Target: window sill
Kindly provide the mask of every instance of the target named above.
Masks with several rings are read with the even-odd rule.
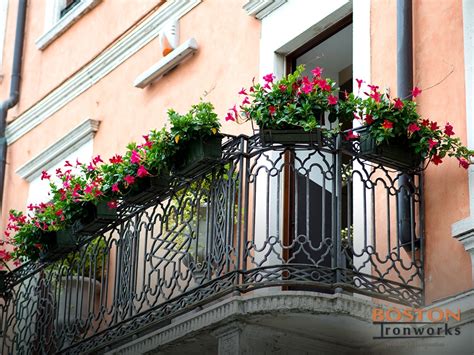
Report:
[[[40,37],[39,37],[35,43],[39,50],[43,50],[46,48],[57,38],[82,17],[88,12],[98,5],[102,0],[84,0],[57,22],[48,30]]]

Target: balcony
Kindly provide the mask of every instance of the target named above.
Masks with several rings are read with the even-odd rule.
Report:
[[[207,166],[192,178],[174,177],[169,190],[140,204],[123,203],[118,210],[118,219],[95,235],[80,235],[77,250],[54,261],[26,264],[6,276],[0,304],[3,354],[70,353],[96,353],[168,324],[174,318],[236,294],[257,294],[269,288],[282,293],[293,294],[297,291],[355,294],[417,307],[423,303],[423,211],[422,176],[418,173],[407,174],[358,158],[356,143],[350,144],[337,138],[302,144],[263,144],[257,136],[226,137],[221,162]]]

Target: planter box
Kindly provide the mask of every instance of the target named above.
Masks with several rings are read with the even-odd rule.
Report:
[[[108,207],[106,202],[101,201],[96,205],[90,202],[84,205],[84,209],[85,213],[83,217],[74,222],[72,230],[76,233],[87,234],[95,234],[101,229],[107,226],[116,220],[117,216],[116,210]]]
[[[157,176],[149,176],[142,178],[137,178],[136,183],[133,188],[124,198],[127,203],[138,204],[142,204],[147,202],[161,193],[168,190],[170,182],[170,176],[169,172],[165,172]]]
[[[176,158],[177,162],[175,168],[175,173],[178,175],[187,176],[187,177],[198,174],[202,170],[206,168],[211,164],[214,164],[220,160],[222,156],[222,136],[218,135],[209,137],[203,140],[198,140],[189,142],[185,149],[178,153]]]
[[[422,161],[421,156],[416,154],[409,150],[407,146],[405,145],[394,143],[391,144],[384,142],[378,145],[367,130],[358,132],[360,133],[360,146],[359,157],[372,162],[401,171],[412,170],[416,170]]]
[[[260,138],[263,145],[280,144],[312,144],[320,146],[322,145],[322,134],[320,129],[313,130],[308,132],[301,129],[293,130],[278,130],[273,129],[269,130],[260,130]]]
[[[40,243],[46,246],[47,250],[40,254],[40,260],[45,261],[51,261],[56,260],[69,253],[77,248],[77,239],[71,229],[66,229],[68,230],[64,230],[53,232],[44,232],[40,237]]]

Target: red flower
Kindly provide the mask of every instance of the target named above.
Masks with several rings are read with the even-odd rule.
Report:
[[[130,160],[132,164],[138,164],[140,161],[140,156],[136,150],[132,150],[131,156]]]
[[[94,171],[95,170],[95,166],[94,168],[92,161],[88,166],[87,169],[90,171]]]
[[[0,250],[0,260],[7,262],[11,259],[11,255],[8,251],[4,250]]]
[[[276,111],[276,110],[275,106],[271,106],[270,105],[269,110],[270,115],[274,115]]]
[[[71,163],[67,160],[66,159],[64,166],[65,167],[72,167]]]
[[[372,91],[369,96],[377,102],[380,102],[381,100],[381,95],[380,93],[376,91]]]
[[[130,185],[134,183],[135,182],[135,178],[132,176],[128,175],[124,177],[124,181],[128,184]]]
[[[313,88],[313,84],[307,80],[307,77],[305,77],[306,80],[304,82],[301,90],[306,94],[308,94],[312,92]]]
[[[87,194],[92,192],[93,191],[93,187],[90,185],[89,185],[85,187],[84,192],[85,193]]]
[[[421,94],[422,92],[422,90],[417,87],[414,87],[412,91],[412,97],[415,98]]]
[[[353,140],[359,138],[359,135],[358,134],[354,134],[352,130],[350,130],[345,136],[345,140]]]
[[[365,117],[365,121],[367,125],[369,125],[373,123],[374,121],[373,116],[369,114],[368,113]]]
[[[442,160],[440,156],[436,154],[431,158],[431,161],[436,165],[440,165],[438,164],[442,163]]]
[[[447,136],[451,137],[450,136],[454,135],[453,126],[448,123],[450,122],[446,123],[444,132]]]
[[[329,92],[330,90],[331,92],[331,87],[329,83],[326,80],[322,79],[318,81],[318,84],[321,89],[321,90]]]
[[[408,131],[409,133],[413,133],[420,130],[420,127],[415,123],[411,123],[408,127]]]
[[[466,169],[468,169],[470,164],[468,163],[470,162],[463,158],[458,158],[459,162],[459,165]]]
[[[438,128],[439,130],[439,127],[437,123],[433,121],[431,121],[430,124],[430,129],[433,131],[437,130]]]
[[[323,69],[321,67],[317,67],[315,68],[310,72],[316,77],[321,77],[322,73],[323,73]]]
[[[365,82],[361,79],[355,79],[357,83],[358,88],[360,91],[363,82]]]
[[[283,92],[287,90],[287,86],[285,85],[281,85],[283,84],[279,85],[280,92],[281,91]]]
[[[139,177],[143,177],[149,175],[149,173],[143,165],[140,165],[137,171],[137,176]]]
[[[393,127],[393,122],[392,122],[388,120],[386,118],[382,124],[382,127],[385,129],[392,129]]]
[[[242,104],[243,105],[250,104],[249,98],[246,96],[243,101]]]
[[[118,183],[116,183],[112,185],[112,190],[113,192],[117,192],[121,191],[119,189]]]
[[[433,139],[430,138],[428,141],[429,145],[429,150],[430,150],[437,146],[438,144],[438,142],[433,140]]]
[[[122,156],[117,154],[115,156],[109,159],[110,163],[114,164],[118,164],[123,162]]]
[[[337,97],[333,96],[334,95],[329,95],[328,98],[328,103],[331,105],[335,105],[339,102],[338,101]]]
[[[48,179],[48,181],[51,177],[46,171],[42,171],[41,180]]]
[[[431,124],[430,123],[428,119],[423,119],[421,123],[422,126],[427,127]]]
[[[248,95],[244,88],[242,88],[238,93],[238,94],[243,95]]]
[[[56,217],[57,216],[61,216],[63,214],[63,210],[61,209],[59,209],[59,210],[55,212]]]
[[[268,74],[264,76],[263,77],[264,80],[268,83],[269,83],[273,82],[274,76],[271,72],[270,74]]]
[[[113,200],[112,201],[108,201],[107,204],[107,206],[111,209],[115,209],[119,206],[118,205],[117,201]]]
[[[394,108],[399,110],[403,108],[404,105],[403,102],[400,98],[396,98],[394,101]]]

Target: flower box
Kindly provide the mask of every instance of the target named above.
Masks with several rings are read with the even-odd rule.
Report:
[[[74,222],[72,230],[76,233],[85,234],[96,234],[100,230],[115,221],[117,217],[117,213],[116,210],[109,207],[106,202],[102,201],[96,204],[89,202],[84,205],[84,213],[83,217],[79,219]]]
[[[51,232],[44,232],[40,235],[39,242],[45,246],[45,250],[42,251],[40,255],[40,260],[45,261],[53,261],[58,259],[72,251],[77,248],[77,238],[70,228],[69,229]]]
[[[265,129],[260,131],[260,139],[263,145],[280,144],[311,144],[321,146],[322,144],[322,136],[321,129],[311,130],[313,131],[307,131],[300,129],[281,130],[275,129]]]
[[[137,178],[131,190],[124,198],[127,203],[136,204],[141,204],[145,203],[149,201],[164,191],[168,190],[170,183],[170,175],[169,171],[166,171],[157,176],[148,176],[141,178]]]
[[[390,143],[384,142],[378,145],[375,139],[371,136],[367,129],[359,131],[360,135],[359,142],[360,142],[359,151],[359,157],[365,160],[401,171],[408,171],[418,169],[422,161],[422,157],[409,150],[406,144],[405,145],[397,142],[392,142]]]
[[[178,153],[176,158],[177,162],[175,168],[175,172],[177,175],[190,176],[197,174],[204,168],[211,164],[213,164],[220,160],[222,156],[222,135],[216,135],[214,136],[208,137],[202,140],[196,140],[189,142],[186,147]]]

